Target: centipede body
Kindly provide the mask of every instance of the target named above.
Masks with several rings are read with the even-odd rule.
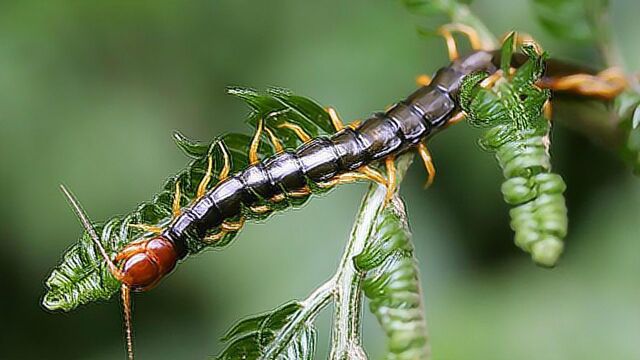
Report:
[[[332,136],[314,138],[297,149],[284,151],[267,158],[222,181],[184,209],[181,214],[165,229],[162,236],[175,243],[180,248],[184,248],[185,236],[192,235],[202,238],[213,229],[221,226],[225,220],[237,218],[258,206],[267,206],[275,202],[284,202],[294,193],[299,195],[302,189],[317,189],[323,182],[376,161],[399,154],[415,146],[444,127],[459,107],[457,98],[463,78],[470,73],[480,71],[491,73],[496,71],[496,56],[493,52],[477,51],[453,62],[448,66],[437,71],[430,84],[420,88],[404,100],[399,102],[383,113],[375,113],[354,129],[346,127]]]

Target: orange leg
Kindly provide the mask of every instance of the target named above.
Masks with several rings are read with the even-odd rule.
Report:
[[[278,154],[283,152],[284,150],[282,144],[275,134],[274,134],[272,130],[267,127],[264,128],[264,129],[274,147],[276,153]]]
[[[489,88],[493,86],[501,77],[502,79],[503,74],[501,70],[498,70],[493,74],[484,79],[484,80],[478,85],[484,88]]]
[[[129,227],[135,228],[141,230],[145,232],[149,232],[151,233],[158,234],[162,233],[164,229],[161,227],[152,225],[142,224],[128,224]]]
[[[222,141],[221,141],[217,144],[219,144],[223,157],[224,164],[218,176],[219,180],[221,181],[227,178],[229,175],[231,168],[231,164],[230,157],[228,151],[226,147]]]
[[[180,183],[178,179],[175,184],[175,190],[173,202],[172,207],[172,211],[173,217],[178,217],[181,213],[181,209],[180,205],[181,195]]]
[[[311,189],[307,186],[306,186],[302,188],[301,189],[289,191],[287,195],[291,197],[303,197],[307,196],[311,194]]]
[[[543,114],[546,119],[550,122],[552,121],[553,109],[553,108],[552,104],[550,100],[547,100],[544,105],[543,108]]]
[[[298,125],[291,123],[286,122],[279,125],[277,126],[280,128],[284,128],[293,131],[300,140],[305,143],[311,140],[313,138],[308,134]]]
[[[322,187],[327,188],[333,187],[340,184],[352,183],[358,181],[374,181],[380,183],[379,181],[371,178],[371,177],[360,172],[347,172],[349,173],[340,174],[329,180],[318,184],[318,186]],[[384,178],[381,184],[386,185],[387,183]]]
[[[207,187],[211,179],[212,175],[212,169],[213,163],[211,154],[208,158],[208,162],[207,169],[204,176],[203,177],[198,186],[196,194],[196,199],[198,199],[202,197],[206,193]]]
[[[386,186],[387,192],[385,198],[385,204],[389,202],[393,197],[397,190],[397,177],[395,163],[395,156],[388,156],[385,160],[385,164],[387,172],[387,182]]]
[[[135,254],[145,252],[146,248],[146,241],[140,241],[128,244],[118,253],[114,259],[116,263],[125,259]]]
[[[432,185],[435,178],[436,172],[435,166],[434,166],[432,157],[428,149],[424,143],[420,143],[417,147],[417,150],[423,162],[428,175],[428,177],[424,187],[427,188]]]
[[[226,235],[231,232],[236,232],[240,230],[243,226],[245,222],[245,218],[242,218],[236,222],[225,221],[221,224],[219,232],[215,234],[204,237],[203,241],[210,244],[218,241]]]
[[[446,125],[447,127],[453,125],[454,125],[462,121],[466,118],[466,114],[464,111],[460,111],[450,118]]]
[[[421,74],[423,75],[419,75],[416,79],[416,84],[419,86],[427,86],[431,83],[431,79],[432,80],[430,76],[425,74]]]
[[[235,222],[225,221],[221,224],[221,228],[223,231],[232,232],[238,231],[244,226],[245,220],[246,219],[242,218],[241,219]]]
[[[468,38],[470,42],[472,49],[477,50],[483,49],[483,45],[481,40],[477,32],[472,27],[459,23],[454,23],[441,26],[438,30],[438,34],[442,36],[445,39],[448,51],[449,57],[451,61],[455,60],[459,58],[459,53],[457,49],[457,45],[455,40],[452,34],[454,32],[459,32],[465,34]]]
[[[327,107],[326,110],[328,113],[332,122],[333,127],[336,131],[337,132],[345,128],[345,126],[342,120],[341,119],[334,108],[330,107]],[[346,126],[352,129],[356,129],[361,123],[361,120],[355,120]]]
[[[249,165],[253,165],[259,162],[260,160],[258,155],[258,151],[263,128],[263,121],[261,117],[258,121],[257,128],[253,138],[250,144],[249,155]]]
[[[617,68],[609,68],[595,75],[585,74],[577,74],[553,78],[543,78],[537,83],[540,87],[558,91],[567,91],[584,96],[601,98],[607,100],[614,99],[628,87],[628,82],[622,71]]]

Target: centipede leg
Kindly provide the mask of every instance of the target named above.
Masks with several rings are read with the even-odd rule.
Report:
[[[466,118],[467,114],[463,111],[460,111],[454,115],[448,120],[446,125],[447,127],[453,125],[454,125],[462,121]]]
[[[601,98],[607,100],[614,99],[628,87],[628,82],[622,71],[618,68],[609,68],[595,75],[587,74],[575,74],[562,77],[548,78],[544,78],[537,82],[540,87],[557,91],[568,91],[580,95]]]
[[[284,128],[293,131],[300,140],[305,143],[311,140],[313,138],[308,134],[298,125],[292,123],[286,122],[283,123],[277,126],[280,128]]]
[[[161,227],[153,225],[141,224],[128,224],[129,227],[139,229],[145,232],[154,233],[154,234],[158,234],[162,233],[164,229]]]
[[[385,165],[387,173],[387,181],[386,188],[387,190],[385,198],[385,203],[388,203],[393,197],[397,189],[397,178],[395,162],[395,156],[388,156],[385,160]]]
[[[552,113],[553,113],[551,100],[547,100],[543,106],[543,115],[548,122],[551,123],[552,121]],[[551,143],[549,132],[547,132],[543,137],[543,145],[547,154],[549,154]]]
[[[175,184],[175,189],[173,201],[172,206],[172,213],[173,217],[178,217],[181,213],[181,205],[180,207],[181,194],[180,183],[178,179]]]
[[[419,154],[424,164],[424,166],[427,172],[428,176],[427,180],[424,185],[424,188],[427,188],[431,186],[435,178],[436,172],[432,157],[427,147],[424,143],[420,143],[417,147],[418,154]]]
[[[547,121],[551,122],[552,120],[553,112],[553,108],[552,104],[550,100],[547,100],[543,106],[543,114]]]
[[[225,221],[221,224],[219,232],[215,234],[204,237],[203,240],[206,243],[213,243],[218,241],[228,234],[232,232],[236,232],[240,230],[244,225],[246,219],[242,218],[235,222]]]
[[[266,205],[255,205],[248,208],[254,213],[259,215],[268,213],[269,212],[273,210],[268,206]]]
[[[128,244],[118,253],[114,259],[116,263],[122,260],[126,259],[135,254],[140,253],[145,251],[147,241],[139,241],[137,242]]]
[[[330,107],[326,108],[326,110],[328,113],[332,122],[333,126],[336,131],[340,131],[341,130],[345,127],[343,122],[339,116],[334,108]]]
[[[305,197],[311,194],[311,189],[307,186],[305,186],[301,188],[296,190],[292,190],[287,192],[287,196],[295,198]]]
[[[358,172],[364,175],[367,179],[383,185],[385,185],[388,183],[386,178],[378,171],[368,166],[364,166],[360,168],[359,167]]]
[[[341,184],[352,183],[358,181],[373,181],[381,184],[385,186],[387,185],[387,181],[383,178],[381,183],[378,179],[373,179],[373,178],[363,173],[359,172],[347,172],[349,173],[340,174],[329,180],[324,182],[318,183],[318,186],[325,188],[329,188]]]
[[[344,124],[340,117],[335,109],[331,107],[327,107],[326,110],[328,113],[332,122],[333,127],[336,131],[337,132],[345,128]],[[352,129],[356,129],[360,124],[361,122],[360,120],[356,120],[351,123],[347,125],[346,126]]]
[[[425,74],[420,74],[416,79],[416,84],[419,86],[427,86],[431,83],[431,79],[432,80],[430,76]]]
[[[264,130],[267,134],[275,150],[276,154],[283,153],[284,149],[282,144],[275,134],[274,134],[272,130],[267,127],[264,127]]]
[[[252,165],[257,164],[260,160],[258,155],[258,151],[261,139],[262,132],[263,128],[263,119],[259,117],[258,121],[256,131],[252,140],[250,144],[249,155],[249,164]]]
[[[223,231],[232,232],[236,232],[240,230],[244,225],[245,224],[245,220],[244,218],[240,218],[240,220],[234,222],[230,221],[225,221],[221,224],[221,228]]]
[[[223,231],[219,231],[218,233],[204,237],[203,240],[204,243],[211,244],[216,242],[223,238],[229,232]]]
[[[213,164],[212,155],[208,156],[208,162],[207,169],[205,173],[197,188],[196,196],[196,200],[197,199],[201,198],[206,193],[207,187],[211,179],[212,175],[212,170]]]
[[[479,35],[475,29],[467,25],[459,23],[452,23],[450,24],[446,24],[440,27],[437,32],[444,38],[447,46],[449,58],[452,61],[459,58],[459,53],[457,49],[457,45],[452,33],[453,32],[459,32],[465,34],[468,38],[473,50],[480,50],[486,48],[483,45]]]
[[[227,178],[228,177],[231,170],[231,163],[229,154],[225,144],[221,141],[218,144],[221,150],[223,157],[223,166],[218,176],[219,180],[221,181]]]

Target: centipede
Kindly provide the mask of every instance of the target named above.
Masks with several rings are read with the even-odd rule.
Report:
[[[155,287],[174,270],[181,261],[207,248],[223,247],[233,239],[248,221],[265,219],[274,213],[301,206],[314,195],[326,192],[340,185],[361,181],[370,181],[386,186],[388,201],[396,191],[394,158],[406,152],[416,152],[426,168],[428,187],[434,180],[436,172],[432,156],[426,145],[433,136],[467,118],[475,125],[495,114],[479,109],[477,92],[488,93],[498,79],[508,77],[511,70],[535,68],[539,73],[531,87],[547,91],[564,91],[583,96],[612,99],[625,88],[623,75],[609,71],[605,74],[592,72],[539,56],[534,58],[529,50],[512,54],[483,44],[473,30],[461,24],[449,24],[439,31],[446,38],[451,62],[436,71],[432,77],[420,76],[419,89],[382,112],[376,112],[362,121],[345,124],[333,108],[324,108],[309,99],[295,96],[281,89],[272,89],[262,94],[249,89],[229,88],[230,93],[244,100],[254,109],[249,122],[256,128],[253,136],[234,134],[224,135],[207,144],[192,141],[178,133],[174,136],[181,149],[193,159],[186,170],[167,181],[160,194],[128,215],[97,224],[92,222],[76,198],[65,186],[62,190],[85,229],[80,242],[67,251],[62,265],[53,271],[46,284],[49,290],[43,301],[46,308],[66,311],[93,301],[110,299],[119,289],[124,306],[128,358],[134,358],[131,324],[131,292],[145,292]],[[473,50],[465,55],[459,55],[452,32],[460,32],[469,38]],[[548,179],[531,171],[533,166],[511,177],[510,184]],[[529,198],[517,202],[527,205]],[[520,145],[527,140],[518,138]],[[542,142],[533,147],[545,146]]]

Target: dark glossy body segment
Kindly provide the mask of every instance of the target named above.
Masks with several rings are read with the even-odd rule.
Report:
[[[458,94],[463,78],[472,72],[485,71],[491,73],[496,70],[494,54],[490,52],[478,51],[437,71],[430,85],[422,87],[384,113],[377,113],[366,120],[355,130],[347,127],[330,137],[320,137],[313,139],[294,151],[286,151],[272,156],[224,180],[191,205],[166,229],[164,236],[174,242],[181,244],[189,233],[201,237],[221,225],[223,221],[241,216],[255,205],[269,203],[288,197],[290,193],[332,179],[337,175],[351,171],[378,160],[404,152],[444,127],[458,107]]]

